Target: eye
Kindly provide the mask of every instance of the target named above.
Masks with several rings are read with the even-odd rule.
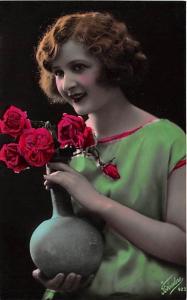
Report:
[[[76,64],[72,66],[72,70],[76,72],[80,72],[85,71],[83,70],[87,68],[87,66],[81,63],[77,63],[79,64]]]
[[[63,71],[59,69],[58,71],[58,69],[54,71],[55,76],[58,77],[64,77],[64,72]]]

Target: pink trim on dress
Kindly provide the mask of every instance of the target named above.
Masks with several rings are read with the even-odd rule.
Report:
[[[134,133],[145,126],[149,124],[159,120],[158,118],[155,118],[149,121],[145,124],[141,126],[131,130],[123,132],[123,133],[118,134],[108,137],[99,139],[98,142],[99,143],[104,143],[109,142],[114,140],[118,140],[128,136]]]
[[[173,171],[184,166],[185,164],[186,166],[186,159],[183,159],[179,161],[172,170]]]

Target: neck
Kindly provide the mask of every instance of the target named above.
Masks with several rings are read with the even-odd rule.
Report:
[[[94,131],[96,135],[97,138],[100,138],[112,135],[121,132],[127,128],[127,130],[130,123],[131,125],[130,119],[132,114],[133,106],[125,97],[123,94],[116,95],[116,93],[109,105],[106,105],[104,109],[88,115],[87,125],[91,127]]]

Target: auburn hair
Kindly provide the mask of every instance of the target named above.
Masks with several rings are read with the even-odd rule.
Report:
[[[39,83],[42,89],[52,102],[63,102],[63,98],[58,91],[55,82],[55,76],[52,72],[51,67],[52,63],[57,55],[61,46],[70,39],[84,45],[90,54],[97,58],[100,62],[102,66],[102,69],[99,82],[108,85],[119,86],[127,95],[129,90],[134,89],[140,84],[147,68],[147,59],[144,53],[143,53],[139,42],[131,36],[125,23],[117,20],[110,13],[96,12],[83,12],[79,13],[75,13],[62,16],[55,21],[55,23],[49,26],[39,42],[36,52],[36,58],[38,63],[40,76]]]

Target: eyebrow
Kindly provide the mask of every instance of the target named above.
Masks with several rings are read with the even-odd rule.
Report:
[[[66,65],[70,66],[75,63],[78,63],[91,64],[85,60],[81,59],[76,59],[74,60],[73,60],[67,63],[69,64]],[[61,68],[60,66],[56,65],[52,65],[52,70],[55,70]]]

